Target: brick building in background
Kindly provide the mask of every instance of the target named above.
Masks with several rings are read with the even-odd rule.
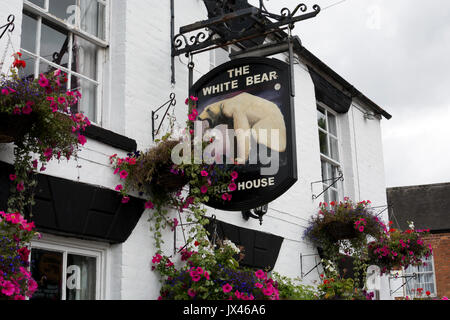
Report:
[[[417,278],[410,281],[404,286],[403,295],[411,295],[411,289],[423,288],[425,291],[429,290],[433,296],[441,297],[444,296],[450,297],[450,183],[388,188],[387,191],[387,197],[389,205],[389,218],[394,224],[393,226],[402,230],[408,229],[408,221],[413,221],[416,229],[430,229],[431,234],[426,241],[433,247],[433,255],[426,267],[410,268],[404,270],[404,275],[418,274]]]

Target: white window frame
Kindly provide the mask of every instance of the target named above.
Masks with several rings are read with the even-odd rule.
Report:
[[[418,275],[423,274],[428,274],[432,273],[433,285],[433,293],[428,297],[432,298],[437,297],[436,275],[435,268],[434,257],[430,255],[429,259],[431,260],[432,266],[432,271],[420,272],[414,271],[416,272],[407,272],[405,268],[403,268],[403,274],[406,276],[412,276],[414,273]],[[410,284],[414,283],[415,279],[414,279],[409,282],[405,286],[404,292],[406,296],[411,296],[411,295],[407,290]],[[421,296],[422,298],[427,297],[425,293],[426,292],[425,288],[423,288],[424,290]],[[427,261],[424,262],[427,263]]]
[[[68,74],[68,80],[67,87],[71,88],[72,75],[88,81],[96,86],[95,121],[90,119],[92,123],[101,126],[103,110],[102,106],[104,87],[104,82],[103,66],[106,60],[106,50],[109,46],[109,37],[110,5],[109,0],[94,0],[105,6],[105,19],[103,28],[105,35],[105,41],[84,31],[77,25],[70,24],[48,12],[49,4],[49,0],[44,0],[44,8],[38,6],[32,3],[27,0],[23,0],[23,10],[37,16],[36,45],[36,54],[22,48],[21,51],[35,59],[34,72],[34,77],[37,78],[39,74],[39,67],[41,61]],[[71,69],[73,54],[72,50],[68,50],[68,68],[58,65],[45,58],[40,56],[40,48],[41,28],[43,18],[51,23],[64,29],[69,33],[69,48],[73,48],[73,37],[77,36],[92,43],[97,46],[97,51],[96,80],[92,79],[72,70]],[[77,15],[76,24],[80,24],[80,19]]]
[[[319,107],[325,110],[326,130],[322,129],[317,123],[317,127],[319,131],[325,133],[327,137],[327,149],[330,153],[330,157],[320,152],[320,136],[319,139],[319,148],[321,163],[321,171],[322,169],[322,162],[326,162],[331,165],[337,167],[339,172],[342,172],[343,168],[341,162],[341,154],[342,156],[340,141],[339,137],[340,135],[340,125],[338,119],[338,114],[332,110],[326,105],[320,101],[316,101],[316,114],[319,110],[318,109]],[[338,195],[336,200],[338,201],[343,199],[343,195],[344,191],[342,182],[337,180],[336,184],[330,187],[328,186],[333,182],[329,180],[323,183],[323,190],[329,187],[330,188],[324,193],[328,194],[331,191],[335,191]],[[337,140],[337,150],[339,161],[332,158],[331,159],[330,136]],[[330,113],[335,117],[336,121],[336,130],[337,136],[333,134],[329,131],[328,114]],[[327,179],[331,179],[328,176]],[[334,177],[337,178],[338,176]]]
[[[96,287],[95,300],[104,300],[106,296],[107,256],[109,245],[105,243],[95,242],[71,238],[65,238],[43,233],[41,240],[33,240],[31,243],[31,252],[34,249],[39,249],[62,253],[63,254],[62,279],[62,293],[61,300],[66,300],[67,278],[67,255],[72,254],[96,258]]]

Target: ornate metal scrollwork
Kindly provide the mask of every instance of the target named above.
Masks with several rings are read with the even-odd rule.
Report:
[[[11,33],[12,32],[14,31],[15,25],[14,26],[15,17],[12,13],[11,15],[9,15],[7,19],[7,23],[5,24],[6,25],[0,26],[0,30],[3,30],[1,34],[0,35],[0,40],[7,31]]]
[[[262,44],[267,34],[282,31],[282,27],[288,26],[292,29],[295,23],[304,20],[314,17],[320,12],[320,8],[317,4],[312,7],[313,11],[308,13],[308,8],[306,4],[302,3],[298,4],[292,11],[288,8],[282,8],[280,14],[275,14],[268,11],[264,4],[263,0],[259,0],[259,8],[253,7],[244,0],[222,0],[218,1],[204,0],[206,6],[208,10],[209,20],[202,21],[180,28],[180,33],[173,36],[172,43],[172,56],[206,50],[213,46],[224,46],[232,43],[241,42],[241,43],[252,39]],[[193,32],[197,32],[193,35],[189,36],[186,35]]]

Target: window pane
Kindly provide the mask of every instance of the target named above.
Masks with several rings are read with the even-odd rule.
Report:
[[[76,0],[49,0],[49,13],[50,13],[61,19],[62,19],[68,23],[74,25],[76,20],[75,20],[77,12]]]
[[[62,66],[67,67],[68,65],[68,46],[69,42],[68,33],[62,30],[58,30],[45,23],[42,24],[41,39],[41,51],[40,56],[46,59]]]
[[[337,191],[330,188],[329,190],[330,194],[330,202],[335,201],[336,203],[338,199],[338,195]]]
[[[66,283],[67,287],[66,296],[66,300],[95,300],[96,296],[96,258],[69,254],[67,258],[67,268]]]
[[[43,299],[48,300],[60,300],[62,297],[62,272],[63,254],[59,252],[55,252],[33,248],[31,252],[31,270],[32,276],[36,281],[38,285],[38,289],[30,299],[35,300]]]
[[[71,85],[72,87],[72,91],[78,90],[81,93],[82,97],[78,105],[78,112],[82,112],[86,116],[93,122],[97,122],[96,115],[96,109],[97,89],[97,85],[87,80],[83,79],[73,76]]]
[[[327,138],[327,134],[319,130],[319,134],[320,150],[321,153],[327,156],[329,155],[328,149]]]
[[[89,33],[102,39],[105,39],[104,32],[105,10],[104,5],[99,3],[95,0],[80,0],[81,29]]]
[[[38,6],[42,8],[45,8],[45,0],[27,0],[30,2],[37,5]]]
[[[93,80],[96,80],[97,70],[97,47],[93,44],[79,37],[74,36],[72,70],[84,75]]]
[[[330,137],[330,150],[331,158],[337,161],[339,161],[338,144],[338,140],[331,137]]]
[[[28,78],[31,80],[35,79],[34,78],[35,58],[22,52],[23,55],[22,58],[25,62],[26,63],[26,67],[22,69],[19,70],[19,74],[20,78],[25,79],[23,78]]]
[[[322,181],[326,181],[324,180],[328,179],[327,170],[327,163],[323,161],[321,162],[322,176]]]
[[[327,130],[326,121],[325,110],[321,109],[323,108],[318,108],[317,112],[317,116],[318,122],[319,127],[325,130]]]
[[[328,121],[329,129],[328,131],[335,136],[337,136],[337,131],[336,118],[333,114],[329,113],[328,114]]]
[[[22,24],[21,47],[22,48],[33,53],[36,53],[36,39],[37,21],[34,17],[24,14],[23,17]]]

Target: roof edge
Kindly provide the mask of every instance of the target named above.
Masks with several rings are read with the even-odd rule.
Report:
[[[324,73],[333,80],[344,88],[349,94],[352,99],[357,98],[366,105],[389,120],[393,116],[387,112],[382,108],[362,93],[342,77],[322,61],[318,58],[302,45],[300,38],[298,36],[294,36],[294,48],[295,52],[305,59],[311,64],[311,67],[315,68]]]

